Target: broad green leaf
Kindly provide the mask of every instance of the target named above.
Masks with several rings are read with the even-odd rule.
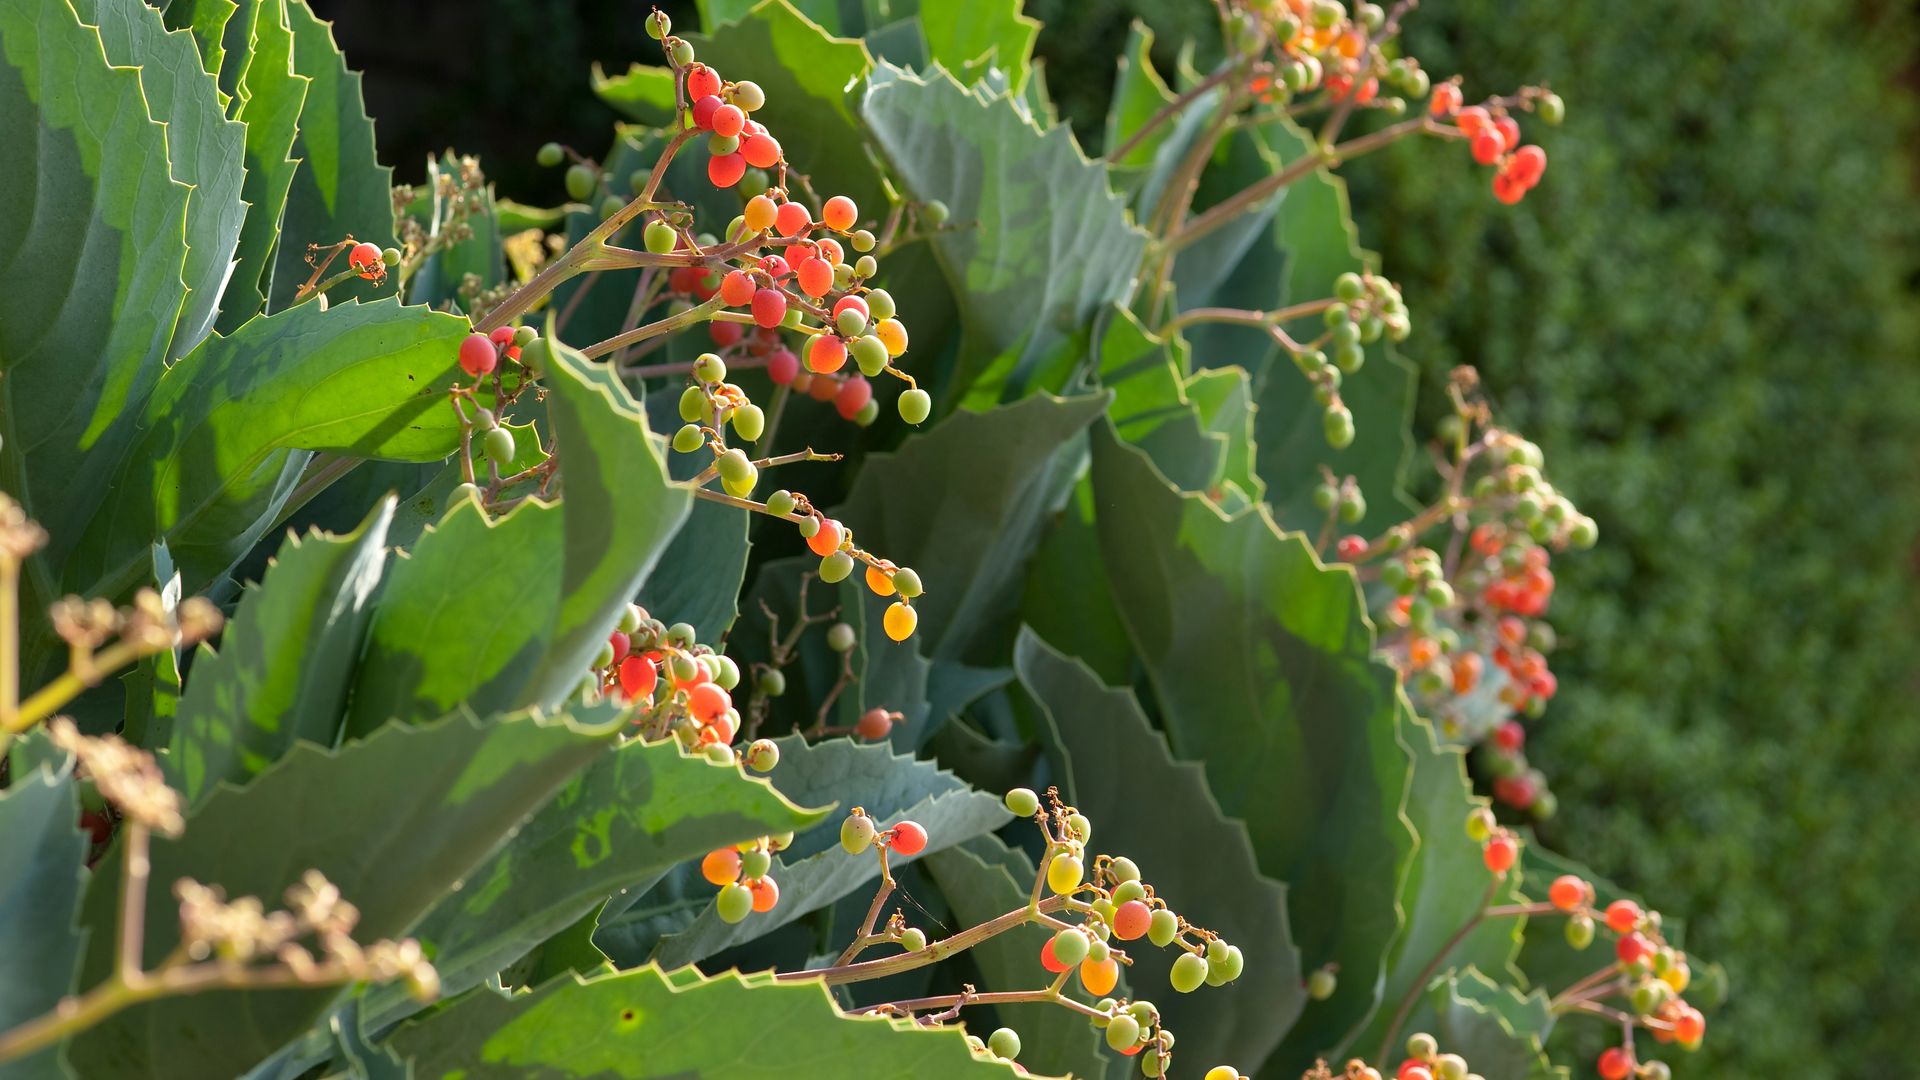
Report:
[[[1424,1031],[1434,1035],[1443,1052],[1461,1054],[1475,1073],[1514,1080],[1567,1080],[1568,1070],[1550,1064],[1542,1045],[1554,1022],[1546,995],[1538,991],[1524,995],[1470,967],[1435,983],[1410,1017],[1401,1034]]]
[[[170,361],[187,353],[210,333],[247,209],[241,198],[245,126],[225,118],[216,82],[203,67],[192,33],[166,30],[158,11],[139,0],[72,0],[81,19],[98,28],[109,61],[119,67],[139,67],[142,87],[153,119],[167,126],[171,175],[175,181],[191,188],[186,217],[187,254],[182,274],[189,291],[168,355]]]
[[[1395,889],[1414,839],[1400,812],[1409,781],[1407,750],[1396,740],[1400,701],[1395,673],[1372,658],[1373,638],[1350,569],[1324,569],[1300,535],[1281,533],[1258,506],[1229,518],[1204,497],[1176,492],[1141,453],[1116,440],[1109,429],[1095,429],[1092,472],[1103,558],[1118,606],[1154,688],[1172,750],[1183,759],[1202,761],[1223,813],[1246,820],[1261,873],[1287,884],[1291,930],[1307,969],[1338,962],[1341,975],[1335,996],[1308,1006],[1298,1036],[1273,1064],[1280,1071],[1303,1068],[1374,1008],[1386,953],[1399,926]]]
[[[687,491],[670,483],[639,408],[606,370],[561,345],[543,378],[548,415],[564,468],[564,497],[558,506],[530,499],[493,521],[471,500],[455,504],[391,570],[371,627],[346,729],[361,735],[394,718],[415,721],[439,717],[463,701],[482,712],[555,705],[586,676],[589,664],[687,513]]]
[[[1033,48],[1040,29],[1039,21],[1023,14],[1021,0],[980,0],[972,3],[934,3],[922,6],[918,19],[926,41],[931,61],[954,73],[991,67],[1005,71],[1009,90],[1016,98],[1025,88],[1030,74]]]
[[[863,13],[859,0],[794,0],[793,5],[796,11],[831,34],[853,37],[860,32]],[[700,25],[709,35],[746,17],[760,4],[761,0],[696,0],[700,17]]]
[[[1171,481],[1183,490],[1208,490],[1220,476],[1227,448],[1226,436],[1205,431],[1200,411],[1186,394],[1187,352],[1177,338],[1171,343],[1150,333],[1131,312],[1114,304],[1097,325],[1094,352],[1099,383],[1114,390],[1115,398],[1107,413],[1121,438],[1144,449]]]
[[[1229,987],[1184,995],[1149,991],[1164,986],[1176,951],[1156,949],[1142,939],[1128,948],[1130,985],[1153,996],[1188,1061],[1256,1063],[1265,1060],[1306,1004],[1299,952],[1288,933],[1287,887],[1260,873],[1245,823],[1227,818],[1211,792],[1202,765],[1175,759],[1129,690],[1108,688],[1084,665],[1059,653],[1026,630],[1015,647],[1015,663],[1023,685],[1038,704],[1058,748],[1063,796],[1093,822],[1093,851],[1134,859],[1157,894],[1193,923],[1214,931],[1242,949],[1247,963],[1242,977]]]
[[[1247,369],[1237,366],[1209,368],[1195,373],[1185,383],[1185,393],[1198,409],[1206,430],[1223,438],[1226,444],[1222,479],[1237,485],[1253,502],[1264,499],[1264,483],[1255,471],[1256,447],[1253,438],[1255,412],[1252,382]]]
[[[249,208],[236,253],[236,265],[227,289],[217,329],[227,335],[265,308],[280,240],[280,229],[299,161],[295,159],[295,137],[313,80],[294,70],[294,44],[284,0],[250,0],[227,25],[228,34],[243,30],[243,43],[249,43],[244,53],[228,55],[221,76],[222,87],[232,87],[234,117],[246,125],[245,168],[242,196]]]
[[[182,688],[180,650],[176,646],[164,649],[140,661],[121,679],[125,694],[121,734],[129,742],[144,749],[156,750],[172,741],[172,725],[178,712]],[[163,609],[170,614],[175,611],[182,596],[182,581],[164,544],[157,543],[152,546],[152,586],[160,596]]]
[[[1465,820],[1483,802],[1473,797],[1460,750],[1437,745],[1432,727],[1408,708],[1401,711],[1398,730],[1412,762],[1412,776],[1404,811],[1417,839],[1399,888],[1402,928],[1387,956],[1387,970],[1381,1005],[1367,1025],[1346,1045],[1354,1054],[1371,1055],[1383,1039],[1393,1014],[1405,997],[1425,993],[1432,976],[1421,977],[1438,958],[1435,975],[1472,967],[1514,982],[1522,978],[1514,964],[1526,922],[1519,918],[1488,919],[1439,957],[1456,932],[1480,911],[1484,903],[1509,904],[1521,901],[1519,875],[1512,875],[1497,886],[1484,863],[1481,845],[1466,837]]]
[[[1119,56],[1113,92],[1105,124],[1102,152],[1110,156],[1143,129],[1148,121],[1177,97],[1154,68],[1150,57],[1154,35],[1148,24],[1136,19],[1130,25],[1127,41]],[[1170,126],[1163,124],[1142,137],[1125,155],[1110,166],[1115,172],[1145,172],[1172,130]]]
[[[190,806],[206,801],[220,782],[242,783],[285,755],[298,739],[325,747],[334,744],[387,558],[386,537],[396,503],[388,497],[353,534],[336,537],[316,532],[304,539],[290,535],[259,586],[246,592],[217,652],[205,649],[194,665],[191,685],[181,704],[166,765]]]
[[[179,928],[172,886],[181,877],[222,885],[229,897],[258,896],[272,907],[309,867],[324,873],[362,913],[354,935],[359,942],[401,935],[492,852],[571,775],[608,750],[606,737],[566,722],[523,717],[485,721],[456,715],[430,726],[393,726],[335,751],[302,743],[242,788],[223,786],[193,813],[180,840],[155,839],[146,908],[145,963],[155,965],[179,944]],[[291,1040],[324,1012],[336,991],[286,991],[267,994],[221,991],[159,1001],[122,1012],[70,1043],[70,1058],[80,1074],[195,1078],[236,1075]],[[120,885],[116,858],[96,868],[83,908],[90,933],[82,982],[90,986],[108,972],[113,950],[112,918]]]
[[[633,63],[624,74],[609,77],[597,61],[592,67],[591,84],[593,91],[601,100],[631,121],[651,126],[666,126],[672,123],[675,103],[675,82],[670,68]]]
[[[670,976],[652,967],[584,981],[569,976],[521,997],[477,991],[428,1018],[403,1027],[389,1041],[419,1080],[456,1080],[495,1073],[567,1080],[662,1080],[712,1074],[720,1061],[729,1080],[785,1079],[819,1068],[837,1073],[852,1067],[863,1080],[942,1080],[947,1077],[1010,1077],[1009,1066],[972,1057],[957,1027],[924,1028],[902,1019],[845,1017],[819,983],[784,983],[730,972],[707,980],[694,972]]]
[[[167,131],[148,114],[137,70],[109,66],[98,33],[81,25],[67,5],[31,0],[0,0],[0,144],[9,148],[0,161],[0,275],[0,318],[8,343],[0,368],[8,388],[0,415],[0,483],[53,537],[51,549],[28,565],[22,609],[37,614],[65,592],[58,578],[64,549],[109,498],[125,499],[131,492],[112,487],[112,471],[138,434],[127,418],[160,376],[184,301],[185,219],[190,190],[169,177]],[[141,560],[153,535],[138,541]],[[38,669],[29,644],[27,671]]]
[[[164,538],[191,592],[198,591],[258,540],[289,493],[309,450],[405,461],[435,461],[457,448],[459,427],[444,393],[459,372],[453,361],[466,320],[387,300],[369,304],[343,304],[324,311],[315,303],[254,320],[229,337],[212,337],[166,372],[138,415],[142,432],[109,484],[117,497],[111,509],[87,525],[66,564],[68,589],[83,595],[118,595],[143,572],[149,543]]]
[[[926,868],[948,901],[961,929],[983,923],[1027,904],[1036,871],[1030,858],[989,834],[929,857]],[[1020,1064],[1031,1071],[1091,1078],[1133,1070],[1115,1064],[1100,1031],[1092,1027],[1085,1016],[1049,1002],[994,1006],[996,1019],[1021,1034]],[[986,990],[1039,989],[1054,978],[1039,962],[1040,953],[1053,931],[1037,924],[1025,924],[980,943],[965,954],[979,967]],[[1075,980],[1068,983],[1072,993],[1082,1001],[1091,1001]],[[984,1038],[987,1033],[976,1026],[974,1030]],[[1185,1042],[1185,1031],[1175,1033]],[[1126,991],[1116,986],[1116,996]]]
[[[1352,413],[1359,435],[1345,451],[1335,451],[1326,446],[1322,408],[1313,400],[1309,383],[1282,357],[1272,362],[1259,380],[1256,425],[1258,467],[1277,519],[1293,526],[1323,520],[1325,516],[1312,508],[1311,495],[1323,463],[1339,475],[1354,475],[1369,498],[1369,516],[1356,530],[1370,535],[1405,517],[1399,480],[1413,446],[1407,429],[1412,415],[1415,379],[1414,368],[1384,342],[1368,348],[1364,368],[1343,380],[1340,395]],[[1321,168],[1289,187],[1274,221],[1275,237],[1287,258],[1284,303],[1298,303],[1331,296],[1334,279],[1342,272],[1363,270],[1369,259],[1359,249],[1343,181]],[[1282,162],[1291,162],[1307,151],[1311,137],[1298,129],[1269,125],[1267,131]],[[1295,340],[1307,340],[1322,331],[1318,317],[1291,326]]]
[[[654,572],[643,582],[636,602],[666,623],[687,622],[696,628],[698,642],[720,642],[734,623],[751,547],[748,537],[751,513],[742,509],[698,499],[667,546]]]
[[[362,75],[349,69],[333,38],[330,25],[318,18],[304,0],[284,0],[286,17],[293,36],[293,69],[310,80],[291,156],[300,159],[288,196],[272,273],[270,308],[284,309],[313,271],[306,260],[309,244],[330,245],[349,238],[386,247],[394,245],[391,169],[378,162],[372,122],[368,117],[361,90]],[[379,284],[352,279],[329,291],[330,300],[365,299],[393,293],[392,277]],[[337,260],[330,274],[343,268]]]
[[[1126,684],[1134,678],[1135,664],[1132,647],[1101,561],[1092,484],[1083,477],[1030,561],[1019,618],[1044,638],[1085,662],[1108,684]]]
[[[804,810],[785,799],[764,780],[746,777],[737,766],[721,766],[685,753],[672,740],[653,744],[631,742],[602,757],[559,791],[486,865],[472,874],[467,886],[438,904],[414,932],[430,949],[448,995],[468,989],[594,910],[609,895],[652,878],[679,863],[700,857],[713,849],[773,833],[802,830],[819,822],[826,812]],[[411,1005],[397,987],[374,992],[387,1010]]]
[[[815,806],[838,805],[842,813],[830,816],[823,824],[797,836],[793,845],[776,856],[771,874],[781,889],[778,907],[733,926],[724,923],[710,904],[684,931],[662,940],[653,958],[669,968],[696,962],[725,948],[764,934],[879,879],[878,853],[847,854],[838,844],[838,826],[847,811],[860,805],[883,830],[904,819],[919,822],[930,834],[923,857],[1001,826],[1010,817],[996,796],[974,790],[935,765],[896,755],[889,749],[840,738],[809,745],[797,737],[780,739],[781,761],[769,777],[776,789],[797,804]],[[912,861],[895,855],[895,866]]]
[[[981,101],[942,71],[922,76],[881,65],[871,76],[859,109],[879,151],[909,196],[920,201],[940,199],[950,207],[952,227],[927,240],[959,304],[959,367],[948,398],[989,402],[1017,397],[1034,388],[1061,389],[1076,357],[1058,348],[1105,304],[1125,297],[1147,239],[1128,219],[1122,201],[1108,189],[1104,168],[1087,160],[1065,126],[1041,132],[1008,100]]]
[[[64,764],[20,772],[16,756],[13,786],[0,793],[0,1032],[49,1013],[69,990],[84,938],[74,924],[75,909],[88,874],[83,866],[89,844],[75,825],[80,809],[72,776]],[[49,1049],[0,1068],[10,1078],[57,1078],[66,1075]]]
[[[228,22],[240,7],[234,0],[168,0],[160,6],[164,23],[169,29],[190,31],[195,40],[203,69],[210,74],[217,75],[221,72],[225,54],[223,39]],[[223,109],[231,96],[223,90],[219,99]]]
[[[1107,405],[1105,393],[1063,399],[1043,394],[983,412],[957,412],[890,453],[869,455],[837,515],[852,529],[863,547],[920,573],[926,593],[914,602],[920,621],[913,642],[932,660],[960,660],[975,641],[1009,617],[1017,604],[1024,569],[1048,517],[1060,506],[1083,463],[1083,433]]]

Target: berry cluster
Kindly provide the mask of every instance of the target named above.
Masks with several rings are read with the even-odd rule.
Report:
[[[794,840],[791,832],[768,836],[713,850],[701,860],[701,874],[708,882],[720,887],[715,903],[717,913],[722,920],[730,924],[742,922],[750,913],[767,913],[777,905],[780,889],[769,872],[773,854],[786,848]]]
[[[1494,101],[1487,104],[1462,107],[1462,95],[1456,80],[1434,87],[1428,110],[1436,118],[1451,118],[1461,134],[1467,138],[1471,155],[1477,163],[1496,167],[1492,188],[1497,201],[1510,205],[1519,202],[1543,177],[1547,162],[1545,150],[1537,145],[1520,143],[1521,133],[1518,122],[1508,110],[1508,102]],[[1531,99],[1545,123],[1557,124],[1565,111],[1559,96],[1543,92]]]
[[[674,735],[686,749],[699,751],[718,764],[731,764],[737,760],[757,772],[770,772],[778,763],[778,745],[768,740],[755,740],[737,751],[733,745],[741,730],[741,715],[731,698],[742,677],[738,666],[731,658],[695,641],[696,632],[689,623],[662,624],[637,605],[629,604],[615,629],[592,663],[594,690],[625,702],[634,710],[632,720],[646,739]]]
[[[1341,273],[1334,283],[1334,296],[1326,303],[1323,317],[1326,330],[1318,337],[1291,350],[1295,364],[1312,383],[1315,399],[1324,409],[1325,436],[1330,447],[1340,450],[1351,444],[1356,434],[1352,414],[1339,396],[1343,376],[1357,373],[1366,361],[1364,346],[1378,341],[1383,335],[1395,342],[1404,340],[1411,331],[1410,315],[1399,292],[1390,281],[1373,273]],[[1349,518],[1355,520],[1364,515],[1364,506]]]

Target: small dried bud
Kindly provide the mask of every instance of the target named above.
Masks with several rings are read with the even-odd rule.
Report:
[[[176,609],[175,618],[180,645],[196,644],[209,639],[219,632],[224,623],[224,616],[215,604],[202,597],[191,597],[182,601]]]
[[[46,725],[53,744],[77,758],[81,767],[94,781],[102,797],[117,806],[126,817],[166,836],[178,836],[185,828],[178,793],[168,786],[153,756],[134,747],[115,736],[92,737],[81,735],[70,719],[57,716]]]

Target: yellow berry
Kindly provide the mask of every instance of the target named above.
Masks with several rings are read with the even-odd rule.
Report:
[[[895,602],[886,609],[883,618],[883,627],[889,638],[897,642],[904,641],[912,635],[917,625],[917,613],[909,606],[902,602]]]

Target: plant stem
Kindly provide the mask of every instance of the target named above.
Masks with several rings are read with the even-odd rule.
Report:
[[[1411,984],[1401,1000],[1385,1032],[1376,1060],[1387,1060],[1399,1031],[1415,1004],[1446,958],[1486,917],[1488,907],[1504,880],[1504,876],[1493,876],[1476,911],[1439,949]]]
[[[129,817],[124,833],[123,876],[119,901],[119,931],[114,979],[128,986],[136,985],[142,980],[145,910],[149,876],[151,871],[150,852],[150,832],[147,826]]]
[[[19,604],[20,561],[10,556],[0,556],[0,734],[0,754],[4,753],[15,727],[19,713],[19,631],[18,626]]]
[[[1124,159],[1136,146],[1157,128],[1182,112],[1196,100],[1232,75],[1235,69],[1230,65],[1219,69],[1161,108],[1140,127],[1116,148],[1104,155],[1103,160],[1108,163],[1117,162]],[[1270,65],[1260,65],[1252,70],[1257,71]]]
[[[887,939],[885,935],[875,936],[872,931],[879,914],[895,886],[888,864],[888,848],[883,845],[878,847],[881,870],[881,884],[867,913],[861,928],[855,938],[837,959],[836,966],[844,966],[868,946]]]
[[[960,1006],[1027,1003],[1055,1003],[1090,1017],[1104,1017],[1108,1014],[1064,995],[1057,984],[1047,988],[1025,991],[1009,991],[944,995],[890,1002],[863,1010],[867,1012],[890,1009],[908,1012],[915,1010],[945,1008]]]
[[[679,313],[636,328],[582,349],[582,354],[590,360],[605,355],[631,344],[680,330],[706,320],[708,316],[724,307],[724,300],[717,295],[707,301]]]
[[[779,973],[775,977],[777,981],[799,981],[818,977],[829,985],[865,981],[924,967],[965,951],[980,943],[1015,927],[1037,919],[1032,908],[1022,907],[945,939],[931,943],[922,949],[880,959],[822,968]],[[1068,897],[1055,896],[1039,902],[1038,913],[1045,914],[1067,908],[1070,902]]]

